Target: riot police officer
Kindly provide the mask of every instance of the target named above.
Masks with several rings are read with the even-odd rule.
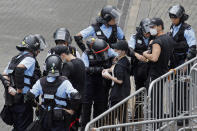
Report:
[[[176,44],[174,48],[173,58],[171,61],[171,68],[175,68],[180,65],[184,63],[186,61],[191,59],[195,57],[197,52],[196,49],[196,42],[195,33],[191,26],[185,22],[189,17],[190,16],[186,14],[185,11],[184,7],[181,5],[173,5],[175,6],[171,6],[168,11],[169,12],[169,16],[172,22],[170,33],[170,34],[176,42]],[[184,112],[188,110],[188,99],[186,94],[188,93],[187,84],[179,81],[178,75],[176,75],[175,78],[177,82],[176,82],[174,90],[175,93],[174,98],[175,111],[174,112],[175,116],[179,115],[179,114]],[[181,120],[177,122],[179,126],[183,125],[183,121]],[[188,121],[187,118],[185,122],[187,125]],[[181,87],[180,85],[182,84],[186,86]],[[184,94],[180,97],[179,93],[182,94]],[[187,72],[184,73],[187,75],[189,75],[185,73]],[[176,93],[179,92],[178,94]],[[182,101],[184,102],[179,102]]]
[[[82,106],[82,130],[86,129],[85,128],[85,126],[90,120],[92,103],[94,102],[93,108],[94,106],[94,112],[93,116],[94,118],[102,113],[106,108],[106,103],[109,91],[108,89],[110,84],[109,85],[107,80],[107,83],[102,77],[102,70],[111,67],[113,57],[115,56],[111,55],[110,54],[110,48],[109,46],[104,40],[100,39],[89,39],[87,42],[87,47],[88,45],[89,49],[82,53],[82,59],[85,65],[86,69],[86,85],[84,91],[84,96]]]
[[[147,18],[141,20],[139,27],[136,28],[137,33],[131,36],[129,41],[128,42],[130,49],[129,56],[133,57],[132,58],[132,63],[133,67],[132,68],[135,81],[136,89],[137,91],[140,87],[144,87],[145,86],[145,82],[147,78],[147,72],[148,66],[146,62],[146,58],[141,54],[148,49],[149,42],[154,38],[150,35],[150,27],[149,29],[150,20],[151,19]]]
[[[154,38],[150,35],[150,27],[149,29],[150,20],[149,18],[145,18],[141,20],[139,27],[136,28],[137,33],[131,36],[129,42],[128,40],[129,47],[129,51],[128,55],[132,58],[131,59],[132,66],[131,71],[132,69],[131,74],[134,75],[135,84],[136,86],[136,90],[140,89],[141,87],[145,87],[146,79],[147,81],[148,71],[148,66],[147,59],[141,54],[148,49],[149,42]],[[135,118],[141,117],[141,113],[139,110],[138,112],[139,108],[137,108],[138,105],[136,104],[136,108],[137,109],[135,112]],[[137,103],[139,103],[140,99],[139,100],[137,97],[136,102]]]
[[[36,82],[36,83],[28,93],[27,93],[25,101],[29,103],[33,103],[34,102],[34,98],[40,95],[42,96],[42,100],[41,107],[39,113],[40,122],[42,125],[42,130],[49,131],[66,131],[70,130],[68,128],[69,124],[68,122],[70,118],[73,113],[73,111],[77,110],[78,105],[80,102],[80,96],[77,90],[73,88],[72,84],[70,82],[66,77],[62,76],[60,76],[60,74],[62,67],[62,62],[61,58],[57,55],[52,55],[48,56],[45,62],[46,64],[47,76],[43,77]],[[68,104],[69,103],[69,109],[67,108]]]
[[[117,42],[117,40],[121,40],[125,39],[125,38],[124,34],[122,30],[117,24],[117,22],[120,16],[120,12],[119,11],[116,7],[110,5],[106,5],[108,6],[103,7],[100,13],[100,16],[98,16],[95,23],[85,29],[81,31],[75,36],[74,37],[77,44],[82,51],[85,51],[85,46],[82,41],[82,40],[87,38],[90,36],[96,36],[97,38],[105,40],[110,45]]]
[[[72,40],[72,38],[68,29],[64,28],[60,28],[56,29],[56,30],[53,35],[53,37],[55,41],[56,45],[64,45],[68,47],[72,55],[74,55],[76,57],[80,58],[80,54],[79,53],[76,49],[75,47],[71,46]]]
[[[177,43],[174,48],[174,60],[173,58],[171,67],[174,68],[184,63],[186,61],[184,60],[189,60],[196,56],[196,42],[195,33],[189,24],[185,23],[185,22],[189,17],[185,12],[185,10],[183,6],[179,5],[173,5],[175,6],[171,6],[168,11],[169,12],[169,16],[172,22],[172,24],[170,28],[170,34]]]
[[[37,62],[36,57],[40,52],[43,48],[45,44],[43,40],[45,39],[40,35],[38,34],[36,35],[29,35],[24,38],[20,45],[15,46],[20,52],[17,56],[13,57],[11,61],[8,65],[6,69],[4,70],[4,74],[6,79],[9,80],[10,86],[8,89],[8,93],[10,93],[6,96],[11,95],[9,103],[6,103],[9,105],[13,120],[14,131],[24,131],[27,127],[33,120],[33,110],[31,105],[27,103],[24,103],[23,98],[24,100],[24,94],[26,94],[28,90],[32,87],[36,80],[40,77],[41,73],[40,74],[39,66]]]

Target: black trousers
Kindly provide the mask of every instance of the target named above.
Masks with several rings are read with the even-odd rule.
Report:
[[[67,122],[64,120],[60,120],[62,121],[53,121],[53,123],[51,124],[53,124],[51,128],[49,129],[44,128],[45,127],[46,127],[45,123],[43,123],[43,127],[43,131],[69,131],[69,127],[65,125],[69,125],[65,123]]]
[[[106,89],[103,83],[103,79],[102,76],[87,75],[86,85],[84,91],[84,96],[82,104],[82,131],[85,129],[86,124],[90,121],[92,105],[93,105],[93,115],[94,119],[96,117],[105,111],[107,107],[106,108],[107,101],[106,103],[107,97]]]
[[[134,78],[136,87],[136,90],[138,90],[142,87],[145,87],[146,86],[146,82],[148,75],[148,64],[143,62],[138,61],[134,66],[133,71]],[[142,99],[141,97],[136,97],[135,112],[135,120],[141,118],[142,118],[142,109],[139,103],[143,100]]]
[[[33,109],[31,105],[26,103],[22,103],[20,104],[14,104],[14,105],[10,107],[11,112],[12,112],[14,124],[13,125],[14,129],[13,127],[13,131],[25,131],[25,130],[33,121]]]

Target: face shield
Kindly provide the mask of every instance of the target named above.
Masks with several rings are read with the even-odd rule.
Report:
[[[35,35],[39,41],[40,46],[39,49],[41,51],[43,51],[48,45],[43,36],[39,34],[35,34]]]
[[[151,23],[147,23],[143,25],[142,28],[143,33],[148,34],[146,33],[150,33],[150,28],[149,24]]]
[[[122,14],[120,10],[118,9],[112,9],[110,13],[111,14],[113,19],[115,19],[115,22],[118,23],[120,19],[121,14]]]
[[[48,45],[46,42],[42,41],[40,43],[40,51],[43,51],[46,47],[47,49],[47,45]]]

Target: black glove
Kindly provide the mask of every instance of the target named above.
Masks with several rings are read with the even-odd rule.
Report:
[[[189,60],[195,57],[197,53],[196,46],[197,45],[194,45],[190,47],[187,54],[187,60]]]
[[[82,51],[83,53],[86,49],[86,48],[84,44],[82,39],[84,38],[80,36],[74,36],[74,38],[77,44]]]
[[[70,96],[70,108],[75,111],[77,111],[80,106],[81,100],[81,96],[78,92],[76,93],[71,93]]]

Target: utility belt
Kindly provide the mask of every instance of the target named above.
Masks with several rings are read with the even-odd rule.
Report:
[[[41,107],[40,107],[37,115],[40,117],[44,115],[44,117],[50,118],[49,122],[50,120],[55,121],[69,121],[71,117],[71,115],[69,113],[62,109],[56,109],[48,110]],[[61,108],[66,106],[55,106]]]

